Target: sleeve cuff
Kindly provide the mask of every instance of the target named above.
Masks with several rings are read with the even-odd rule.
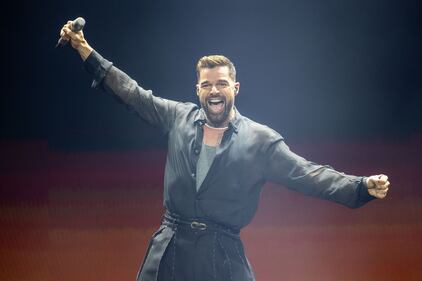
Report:
[[[113,63],[103,58],[99,53],[94,50],[91,53],[84,62],[84,66],[85,70],[94,78],[92,85],[93,88],[99,88],[104,78],[111,67],[112,67]]]

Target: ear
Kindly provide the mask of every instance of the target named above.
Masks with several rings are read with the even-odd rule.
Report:
[[[196,84],[196,93],[198,97],[199,95],[199,86],[200,85]]]
[[[240,88],[240,84],[241,83],[237,82],[234,84],[235,90],[234,94],[235,93],[236,96],[239,92]]]

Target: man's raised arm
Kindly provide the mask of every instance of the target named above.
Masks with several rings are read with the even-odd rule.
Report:
[[[105,59],[90,46],[85,38],[82,30],[74,33],[71,29],[73,21],[69,21],[61,28],[60,35],[63,40],[68,40],[73,48],[78,52],[84,62],[84,67],[93,77],[93,87],[109,92],[115,95],[122,101],[135,111],[146,121],[152,125],[160,128],[166,134],[171,128],[175,119],[177,105],[181,103],[154,96],[150,90],[145,90],[137,84],[137,82],[131,78],[125,73],[112,65],[114,64]]]

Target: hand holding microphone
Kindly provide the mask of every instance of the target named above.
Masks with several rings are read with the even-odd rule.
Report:
[[[93,49],[89,45],[84,37],[83,31],[82,30],[85,24],[85,19],[79,17],[73,21],[68,21],[62,28],[60,32],[60,38],[57,43],[56,47],[66,45],[70,41],[72,47],[78,51],[84,61],[89,55]]]
[[[61,31],[60,36],[61,36],[57,43],[55,47],[57,48],[59,46],[63,46],[67,44],[69,40],[69,38],[63,31],[64,28],[70,28],[71,31],[75,33],[81,31],[82,31],[83,28],[85,24],[85,20],[81,17],[79,17],[73,21],[68,21],[67,24],[65,24]]]

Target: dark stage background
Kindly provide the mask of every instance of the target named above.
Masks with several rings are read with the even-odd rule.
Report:
[[[390,176],[392,186],[387,199],[374,201],[355,211],[326,201],[309,198],[270,183],[264,187],[257,217],[242,233],[248,256],[260,281],[279,280],[422,280],[422,193],[419,179],[422,172],[422,41],[421,37],[422,15],[421,1],[313,1],[309,0],[251,1],[150,1],[87,1],[26,3],[14,1],[3,17],[3,87],[0,108],[0,280],[134,280],[150,236],[158,225],[162,211],[161,194],[167,139],[108,95],[90,88],[91,82],[77,53],[69,47],[54,49],[60,29],[67,20],[82,16],[87,20],[84,32],[89,43],[99,52],[157,95],[170,99],[196,102],[195,86],[195,63],[202,56],[208,54],[225,54],[236,64],[241,88],[236,104],[241,113],[280,132],[293,150],[306,158],[351,174],[368,175],[382,172]]]

